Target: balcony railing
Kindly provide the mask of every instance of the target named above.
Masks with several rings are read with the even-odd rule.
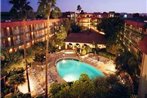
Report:
[[[126,30],[128,30],[132,31],[132,33],[136,34],[141,36],[143,33],[135,30],[128,27],[126,27]]]

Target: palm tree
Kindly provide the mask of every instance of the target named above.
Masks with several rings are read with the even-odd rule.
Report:
[[[46,45],[46,69],[45,73],[46,71],[45,75],[46,73],[45,77],[46,81],[45,80],[46,84],[46,90],[45,97],[47,98],[48,96],[48,81],[47,74],[48,66],[47,68],[48,64],[48,53],[49,39],[49,19],[51,11],[55,6],[56,0],[39,0],[39,6],[37,12],[40,13],[38,14],[43,16],[41,17],[47,18],[48,21],[47,25],[48,23],[48,31]]]
[[[47,19],[50,15],[51,11],[55,6],[56,2],[56,0],[39,0],[38,4],[39,2],[39,5],[37,10],[37,14],[39,17]]]
[[[33,13],[33,8],[30,6],[29,5],[30,1],[29,3],[27,0],[10,0],[9,3],[14,5],[12,7],[12,9],[11,7],[10,13],[13,19],[17,19],[26,20],[28,17],[29,13]],[[28,65],[26,57],[27,54],[26,49],[25,33],[25,32],[26,31],[22,31],[24,32],[23,35],[24,39],[23,37],[24,43],[24,49],[23,53],[25,54],[23,54],[25,62],[26,68],[26,73],[28,85],[28,91],[30,94],[30,86],[29,82],[28,69]],[[24,23],[23,26],[25,25]]]
[[[80,13],[82,9],[82,8],[79,4],[77,7],[77,11]]]
[[[51,12],[51,18],[55,18],[53,19],[61,17],[62,14],[60,8],[59,7],[55,7]]]
[[[107,45],[110,46],[112,46],[112,44],[116,43],[117,38],[118,40],[117,35],[121,34],[119,33],[122,32],[124,28],[124,22],[121,18],[117,17],[118,18],[115,17],[113,18],[108,18],[104,19],[106,18],[102,19],[102,20],[98,26],[97,25],[97,29],[103,31],[105,33],[105,37],[107,41]]]
[[[10,16],[11,14],[12,19],[19,19],[24,20],[22,19],[27,19],[27,18],[31,12],[32,13],[33,13],[33,9],[29,4],[31,3],[26,0],[10,0],[9,3],[13,5],[10,11]]]

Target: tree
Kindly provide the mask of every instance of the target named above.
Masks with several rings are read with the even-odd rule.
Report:
[[[11,14],[13,19],[17,19],[26,20],[30,14],[31,13],[33,13],[33,8],[30,6],[29,5],[30,1],[29,3],[27,0],[10,0],[9,3],[13,4],[12,9],[11,7],[10,14]],[[26,44],[25,35],[26,37],[25,32],[23,32],[23,34],[24,40],[23,38],[24,46],[24,56],[23,56],[25,61],[26,69],[26,74],[28,82],[28,90],[30,94],[30,90],[29,79],[28,72],[27,61],[26,57],[27,53],[26,52]],[[24,23],[23,25],[25,25]]]
[[[51,12],[51,18],[55,19],[61,17],[62,14],[61,11],[59,7],[55,7]]]
[[[60,27],[55,30],[56,31],[54,36],[50,39],[50,49],[51,51],[54,50],[58,49],[60,46],[60,49],[63,45],[64,47],[64,40],[65,40],[67,36],[67,32],[64,26],[62,24]]]
[[[81,14],[84,14],[84,10],[81,10]]]
[[[43,64],[43,63],[45,60],[45,54],[43,53],[35,53],[35,61],[40,62]]]
[[[45,80],[46,86],[45,97],[47,98],[48,96],[48,77],[47,79],[48,75],[47,73],[48,71],[48,52],[49,48],[48,50],[49,46],[49,20],[51,11],[55,6],[56,0],[39,0],[39,6],[37,11],[38,15],[42,17],[43,18],[47,18],[48,19],[47,28],[48,26],[48,30],[47,33],[48,31],[47,35],[46,48],[46,65],[45,70],[46,74],[45,76],[46,82]]]
[[[96,78],[94,81],[95,89],[96,94],[95,97],[98,98],[107,98],[109,90],[109,82],[106,81],[106,78],[102,78],[104,77],[100,78]]]
[[[80,76],[80,79],[78,81],[74,82],[72,88],[73,96],[76,96],[74,98],[76,97],[79,98],[77,97],[82,98],[93,98],[95,94],[95,87],[92,80],[87,76],[89,75],[83,74]]]
[[[115,76],[105,77],[98,77],[95,79],[89,79],[89,78],[86,74],[82,74],[80,77],[80,79],[71,83],[63,83],[61,84],[57,83],[53,83],[51,86],[50,92],[51,94],[51,98],[130,98],[130,94],[129,87],[126,86],[128,85],[121,84],[119,79],[114,75]]]
[[[79,33],[81,31],[81,27],[75,23],[72,23],[71,26],[71,32],[75,33]]]
[[[24,94],[20,92],[17,92],[13,94],[12,97],[13,98],[31,98],[30,94],[28,93]]]
[[[97,26],[97,29],[103,31],[105,33],[105,37],[107,41],[108,46],[110,44],[111,45],[115,43],[116,43],[118,33],[119,34],[122,30],[123,32],[124,26],[124,22],[121,18],[117,17],[118,18],[114,17],[116,18],[106,18],[102,19],[101,23]]]
[[[37,42],[39,43],[35,43],[32,47],[34,51],[32,52],[39,53],[45,53],[45,42]]]
[[[39,0],[38,4],[39,2],[39,5],[37,11],[37,15],[38,17],[48,19],[46,18],[50,17],[50,12],[51,14],[52,9],[54,9],[56,1],[57,0]]]
[[[67,37],[67,33],[65,29],[66,28],[62,26],[64,25],[61,25],[59,31],[56,33],[57,39],[62,40],[63,40]]]
[[[139,13],[134,13],[133,16],[133,18],[139,18],[140,17]]]
[[[19,19],[24,20],[28,18],[29,16],[33,16],[34,12],[33,14],[33,8],[28,4],[31,3],[26,0],[10,0],[9,3],[13,5],[10,11],[10,16],[11,14],[12,19]],[[31,14],[33,15],[30,15]]]
[[[9,63],[9,54],[7,50],[5,49],[1,49],[1,58],[2,56],[1,63],[1,68],[2,68],[6,67]]]
[[[122,52],[119,56],[116,57],[116,66],[119,72],[124,71],[128,73],[131,77],[131,78],[133,81],[134,89],[134,93],[137,93],[138,89],[139,78],[138,77],[140,73],[140,67],[139,69],[140,62],[138,61],[139,57],[138,59],[134,54],[129,52],[130,51],[124,51],[126,52]]]
[[[77,7],[77,11],[80,13],[82,9],[82,8],[79,4]]]
[[[24,69],[22,68],[18,68],[20,69],[14,69],[9,72],[10,73],[6,73],[4,74],[5,78],[4,76],[4,82],[3,80],[4,84],[2,86],[2,97],[9,93],[15,93],[19,90],[17,88],[19,84],[21,84],[25,82],[24,71]]]
[[[128,51],[124,51],[126,52],[122,52],[119,56],[116,57],[116,64],[117,68],[121,68],[119,70],[125,71],[129,73],[131,75],[139,75],[140,74],[139,67],[139,63],[135,55]]]
[[[109,97],[107,98],[130,98],[131,94],[130,90],[129,89],[126,85],[119,83],[114,83],[116,84],[112,85],[109,93]]]
[[[71,89],[69,85],[70,84],[64,83],[62,84],[54,83],[51,85],[50,94],[51,92],[51,98],[73,98],[71,94]]]
[[[58,83],[54,83],[49,87],[51,87],[50,92],[52,95],[53,96],[55,97],[52,98],[57,98],[55,96],[57,96],[57,94],[61,89],[61,85],[57,84]]]
[[[108,50],[106,51],[112,54],[116,55],[120,54],[123,50],[124,48],[121,44],[117,43],[107,46],[106,50]]]
[[[71,21],[69,19],[65,18],[64,20],[63,18],[63,26],[64,26],[67,33],[70,31],[71,31]]]
[[[16,63],[20,60],[23,59],[23,55],[20,51],[22,50],[18,50],[17,52],[9,53],[7,49],[2,49],[1,53],[2,51],[1,56],[3,56],[3,60],[2,58],[1,63],[2,66],[0,67],[5,68],[11,64]]]

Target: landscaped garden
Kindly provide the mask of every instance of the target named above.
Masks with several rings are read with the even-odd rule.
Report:
[[[65,96],[68,96],[69,98],[73,98],[77,97],[82,98],[116,98],[120,97],[123,98],[130,98],[131,94],[137,91],[138,85],[137,87],[138,82],[136,79],[139,72],[138,68],[137,59],[134,55],[129,52],[122,52],[120,53],[122,46],[118,45],[114,45],[110,46],[112,44],[108,42],[107,43],[107,44],[109,48],[105,49],[100,49],[97,47],[94,49],[89,48],[91,47],[85,46],[80,50],[82,51],[77,53],[79,54],[71,57],[76,57],[83,61],[84,62],[89,63],[88,59],[80,59],[80,56],[90,55],[88,54],[92,53],[96,56],[101,56],[106,58],[109,59],[105,61],[105,65],[108,61],[109,60],[114,60],[112,61],[116,63],[116,66],[117,71],[115,71],[113,76],[112,76],[104,71],[101,71],[107,76],[103,77],[99,77],[94,79],[90,79],[87,75],[83,75],[77,80],[73,82],[61,82],[62,79],[57,72],[55,61],[53,65],[55,68],[52,67],[55,71],[48,73],[49,77],[49,86],[50,84],[49,91],[49,95],[53,98],[65,98]],[[23,82],[26,82],[25,71],[25,63],[23,58],[24,56],[24,50],[20,50],[16,52],[11,54],[7,53],[8,52],[4,50],[3,55],[5,57],[2,61],[2,74],[4,86],[2,90],[2,96],[9,94],[11,94],[11,96],[25,96],[23,97],[30,96],[30,95],[26,93],[26,94],[21,93],[21,91],[24,87],[23,85],[24,83],[26,87],[27,85]],[[42,77],[46,75],[45,74],[44,65],[45,67],[45,60],[48,59],[45,55],[45,50],[46,42],[40,42],[35,44],[31,47],[27,49],[26,50],[27,56],[26,54],[27,60],[27,62],[29,66],[29,70],[30,86],[35,85],[33,88],[31,86],[31,91],[33,96],[44,96],[45,90],[44,92],[45,86],[45,79]],[[54,30],[55,31],[55,35],[50,38],[48,50],[54,59],[55,60],[65,57],[69,57],[64,55],[63,51],[62,53],[58,58],[55,54],[65,49],[64,41],[67,36],[67,32],[64,23],[63,25]],[[128,78],[125,79],[126,76],[121,76],[121,74],[126,72],[129,76],[130,77],[131,75],[131,80],[127,81]],[[37,88],[40,89],[42,88],[42,91],[36,93],[32,90],[38,90],[34,88],[35,86],[39,85],[42,86]],[[36,78],[33,80],[34,77],[38,77],[37,73],[41,75],[42,79]],[[91,65],[96,67],[91,60],[90,63]],[[32,83],[32,82],[37,80],[39,82],[33,82],[37,84],[37,85],[33,84]],[[129,82],[133,80],[133,84]],[[102,58],[100,57],[99,57],[98,61]],[[53,76],[58,77],[59,78],[53,78],[55,77]],[[96,64],[100,66],[97,62]],[[106,67],[109,66],[110,65],[106,65]],[[137,66],[135,67],[130,67],[132,66]],[[18,86],[21,84],[23,86]],[[134,84],[133,88],[132,90],[132,86]],[[126,58],[127,59],[122,59],[122,58]],[[88,57],[91,58],[93,57]],[[118,95],[115,94],[117,93]],[[38,94],[40,95],[35,95]],[[116,62],[115,61],[116,58]]]

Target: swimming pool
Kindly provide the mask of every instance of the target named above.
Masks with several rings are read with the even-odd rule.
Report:
[[[96,69],[92,66],[88,64],[75,59],[64,59],[57,61],[56,66],[58,73],[65,81],[70,82],[77,80],[78,80],[81,74],[87,74],[91,80],[92,79],[98,77],[103,77],[104,75],[101,71]]]

